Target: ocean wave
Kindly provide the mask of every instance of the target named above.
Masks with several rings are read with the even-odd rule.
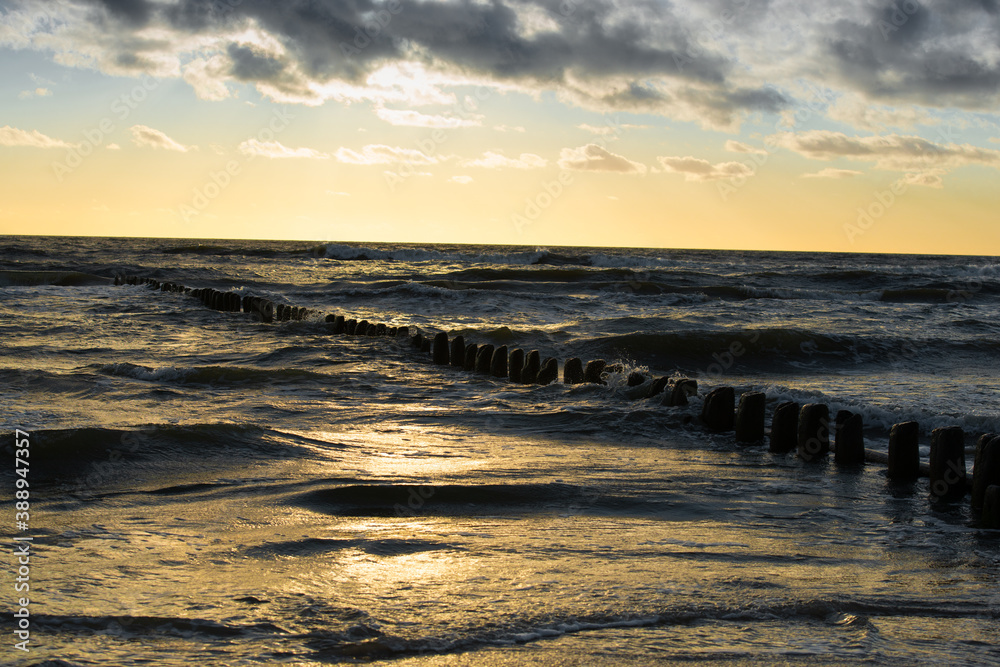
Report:
[[[80,286],[103,285],[111,284],[113,280],[109,278],[87,273],[75,271],[41,271],[1,270],[0,275],[0,287],[19,286],[40,286],[44,285],[59,286]]]
[[[296,368],[258,368],[235,366],[216,366],[182,367],[168,366],[154,368],[128,362],[120,362],[98,366],[99,372],[106,375],[126,377],[149,382],[209,384],[215,385],[222,384],[273,384],[285,382],[299,382],[309,380],[328,380],[329,376],[318,372]]]
[[[988,336],[963,340],[928,338],[919,339],[894,336],[865,336],[843,335],[790,328],[769,328],[734,330],[693,330],[664,333],[641,332],[576,339],[573,344],[576,348],[598,356],[618,353],[632,359],[641,359],[650,354],[666,357],[680,363],[708,365],[721,356],[736,356],[739,364],[761,365],[830,359],[847,360],[881,365],[920,364],[933,355],[964,353],[997,356],[1000,352],[1000,340]]]
[[[133,488],[140,476],[146,484],[154,483],[158,471],[174,472],[186,470],[200,474],[207,459],[215,459],[222,465],[259,459],[283,459],[291,456],[308,457],[316,455],[316,445],[307,438],[248,424],[204,423],[200,424],[149,424],[126,428],[93,427],[31,430],[33,483],[58,483],[69,492],[92,493],[105,488],[123,484]],[[14,441],[5,435],[4,442]]]
[[[420,263],[425,262],[459,262],[497,264],[516,264],[529,265],[538,263],[548,255],[548,251],[539,249],[532,251],[518,251],[510,253],[484,254],[453,252],[446,252],[421,248],[405,248],[381,249],[364,246],[353,246],[332,243],[322,246],[322,255],[328,259],[347,261],[388,261]]]

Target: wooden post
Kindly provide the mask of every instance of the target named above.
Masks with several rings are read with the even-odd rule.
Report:
[[[993,434],[983,434],[977,442],[976,456],[974,462],[972,496],[971,503],[973,508],[978,509],[982,508],[985,502],[986,490],[989,486],[1000,485],[1000,437]]]
[[[790,452],[797,447],[797,433],[800,405],[793,401],[786,401],[777,406],[772,417],[772,421],[769,445],[769,452],[782,454]]]
[[[451,341],[450,358],[450,364],[455,367],[462,368],[464,365],[466,344],[462,335],[458,335]]]
[[[735,421],[736,442],[747,443],[763,443],[765,432],[766,395],[763,392],[748,392],[741,395]]]
[[[601,376],[601,375],[606,365],[606,361],[602,359],[597,359],[588,362],[584,372],[584,382],[595,384],[605,384]]]
[[[510,352],[508,362],[509,371],[508,369],[510,382],[521,383],[522,379],[522,373],[524,365],[524,352],[521,348],[516,348]]]
[[[918,436],[919,436],[919,425],[914,420],[893,425],[890,431],[888,449],[888,462],[887,477],[895,481],[911,481],[917,479],[920,473]]]
[[[720,432],[732,430],[734,425],[735,391],[733,387],[718,387],[709,392],[705,397],[701,414],[701,420],[710,430]]]
[[[668,386],[670,381],[669,377],[663,376],[655,379],[651,384],[648,392],[647,397],[652,397],[664,392]]]
[[[526,358],[524,367],[521,374],[521,382],[525,384],[532,384],[536,383],[538,373],[541,366],[540,354],[537,350],[531,350],[528,354]]]
[[[494,346],[491,344],[485,344],[479,348],[476,358],[475,372],[482,374],[489,374],[494,350]]]
[[[537,384],[546,385],[551,383],[558,379],[558,361],[554,358],[547,358],[540,368],[535,379]]]
[[[582,361],[578,358],[570,358],[565,361],[563,375],[565,384],[577,384],[584,382],[584,371]]]
[[[863,436],[863,416],[846,410],[842,410],[837,412],[836,421],[835,446],[835,462],[840,465],[847,466],[854,466],[863,465],[865,461],[865,450]]]
[[[506,345],[502,345],[493,352],[490,367],[490,374],[495,377],[504,378],[508,378],[508,349]]]
[[[688,396],[693,396],[697,395],[697,381],[686,378],[679,378],[673,382],[666,391],[660,405],[671,407],[688,406]]]
[[[984,501],[983,510],[980,519],[980,524],[983,528],[990,529],[1000,529],[1000,485],[992,485],[987,487],[984,496]]]
[[[797,440],[798,456],[806,461],[816,461],[825,457],[829,452],[829,433],[830,429],[829,410],[825,404],[805,404],[800,410],[798,424]]]
[[[933,429],[932,433],[930,449],[930,495],[932,502],[949,502],[961,499],[966,494],[966,471],[964,449],[964,432],[960,426]]]
[[[443,332],[439,332],[435,337],[433,341],[433,362],[438,365],[448,365],[450,361],[450,348],[447,333]]]
[[[475,370],[476,360],[478,352],[478,345],[474,343],[470,343],[466,347],[463,367],[465,371],[471,372]]]

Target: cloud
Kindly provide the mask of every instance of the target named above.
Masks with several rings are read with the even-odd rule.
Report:
[[[121,148],[119,144],[113,142],[108,144],[105,147],[106,150],[121,150]]]
[[[733,140],[727,140],[724,147],[726,151],[739,153],[764,155],[769,152],[765,149],[757,148],[741,142]]]
[[[227,60],[219,54],[209,59],[199,58],[192,60],[182,67],[182,77],[194,90],[197,96],[201,99],[212,101],[219,101],[230,97],[231,93],[226,83],[224,75],[228,66]]]
[[[522,126],[509,126],[504,124],[493,126],[494,130],[502,132],[515,132],[522,133],[526,132],[526,128]]]
[[[827,38],[822,43],[821,55],[829,59],[831,74],[870,99],[913,102],[931,107],[956,106],[972,109],[995,108],[1000,98],[1000,61],[997,50],[996,36],[1000,30],[1000,11],[993,0],[978,2],[947,1],[899,3],[882,0],[858,7],[856,11],[832,23]]]
[[[631,161],[624,157],[610,152],[595,144],[588,144],[577,148],[566,148],[561,151],[558,163],[560,169],[582,171],[594,171],[644,174],[648,168],[643,164]]]
[[[411,164],[419,164],[423,165],[436,164],[446,158],[427,155],[419,150],[395,147],[379,144],[370,144],[357,151],[343,147],[334,152],[334,158],[340,162],[348,164],[367,165],[402,163]]]
[[[681,157],[661,156],[657,158],[665,171],[684,175],[686,181],[707,181],[740,177],[745,177],[753,174],[754,170],[747,165],[739,162],[728,162],[713,164],[706,160],[689,156]]]
[[[491,151],[486,151],[482,157],[473,160],[469,160],[462,162],[462,167],[471,167],[495,169],[503,168],[530,169],[545,167],[548,163],[545,159],[537,155],[529,153],[523,153],[516,158],[509,158],[500,153]]]
[[[336,191],[328,189],[325,190],[325,194],[333,196],[351,196],[351,193],[342,191]]]
[[[52,138],[41,133],[36,130],[27,131],[12,127],[8,125],[0,128],[0,146],[15,147],[54,148],[70,148],[76,145]]]
[[[921,125],[935,125],[941,122],[921,107],[912,104],[899,107],[873,104],[857,94],[848,94],[842,96],[828,108],[827,115],[830,119],[846,123],[854,127],[874,132],[882,131],[888,128],[903,128],[908,129]]]
[[[29,99],[33,97],[40,97],[51,96],[52,92],[47,88],[43,87],[39,87],[33,90],[29,90],[21,91],[18,95],[18,99]]]
[[[136,146],[182,152],[187,152],[198,148],[195,146],[186,146],[175,141],[162,132],[144,125],[135,125],[130,128],[132,135],[132,141]]]
[[[425,114],[412,110],[396,110],[378,106],[375,114],[384,121],[392,125],[450,129],[462,127],[473,127],[482,125],[482,116],[464,119],[451,116]]]
[[[815,12],[789,0],[714,0],[699,2],[592,0],[425,0],[399,3],[395,0],[244,0],[240,2],[201,0],[67,0],[57,3],[8,0],[0,17],[0,46],[38,50],[62,65],[94,69],[115,76],[183,77],[204,100],[225,99],[235,81],[251,85],[278,102],[314,104],[365,100],[406,104],[408,109],[448,95],[458,85],[483,86],[492,91],[551,92],[562,101],[592,110],[649,113],[731,131],[747,118],[802,109],[810,100],[800,82],[832,91],[820,111],[863,131],[912,127],[934,121],[928,110],[955,109],[993,113],[1000,105],[1000,11],[995,0],[841,0]],[[395,78],[387,85],[382,73],[419,68],[429,76],[412,85]]]
[[[609,122],[608,124],[600,126],[585,124],[580,124],[576,126],[577,128],[591,133],[596,135],[613,137],[619,135],[623,130],[642,129],[648,128],[648,125],[626,124],[613,123]]]
[[[473,182],[473,178],[467,175],[457,175],[451,177],[448,181],[462,185],[466,185]]]
[[[906,171],[925,170],[932,168],[951,168],[971,164],[980,164],[1000,167],[1000,150],[981,148],[967,144],[936,143],[918,136],[893,134],[862,137],[850,137],[842,133],[823,130],[813,130],[800,133],[780,133],[768,138],[775,145],[787,148],[811,159],[826,160],[845,158],[874,162],[877,168]]]
[[[627,3],[605,0],[573,4],[573,12],[561,12],[557,0],[495,0],[488,2],[429,0],[401,5],[395,0],[309,0],[221,2],[202,0],[79,0],[47,6],[52,18],[26,0],[9,0],[16,7],[1,18],[0,44],[44,51],[66,66],[93,68],[111,75],[183,77],[203,100],[228,98],[232,81],[250,84],[276,101],[317,105],[329,99],[365,98],[389,102],[391,94],[374,81],[384,69],[418,64],[433,75],[419,88],[439,98],[443,89],[460,81],[496,90],[555,91],[561,98],[595,109],[673,112],[693,121],[733,125],[744,113],[784,106],[789,102],[778,89],[746,79],[723,47],[705,52],[694,40],[690,10],[651,0]]]
[[[238,146],[238,150],[245,155],[252,156],[260,156],[273,159],[294,158],[323,159],[329,159],[329,155],[313,149],[304,147],[292,149],[276,141],[262,142],[252,138],[243,142]]]
[[[802,174],[802,178],[840,179],[851,178],[863,174],[863,172],[854,170],[833,168],[826,168],[819,171],[820,172]]]
[[[911,185],[933,188],[938,189],[943,188],[942,170],[933,170],[928,172],[908,174],[904,177],[905,182]]]

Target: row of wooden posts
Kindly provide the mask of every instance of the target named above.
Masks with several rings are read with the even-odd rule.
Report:
[[[984,434],[977,440],[972,480],[967,479],[964,430],[958,426],[933,429],[931,435],[929,463],[923,464],[919,461],[918,422],[895,423],[889,434],[888,454],[864,448],[862,415],[841,409],[831,421],[828,406],[818,403],[800,404],[790,401],[778,404],[773,412],[768,440],[770,452],[782,454],[794,451],[805,461],[825,460],[832,450],[837,466],[858,467],[867,461],[887,464],[887,478],[904,483],[926,475],[930,480],[930,496],[933,502],[957,502],[971,492],[971,504],[983,527],[1000,529],[1000,434]],[[559,362],[554,358],[541,359],[540,352],[467,342],[461,334],[449,340],[447,333],[439,332],[432,337],[405,326],[392,326],[331,314],[324,317],[334,335],[407,337],[412,346],[428,354],[436,365],[450,366],[519,383],[547,385],[559,379]],[[722,386],[705,393],[700,420],[710,430],[720,433],[734,431],[738,444],[761,444],[765,441],[766,399],[764,392],[743,392],[737,405],[734,387]],[[142,285],[156,290],[183,293],[199,299],[208,307],[225,312],[245,312],[264,322],[300,320],[319,312],[272,302],[265,298],[206,288],[191,289],[175,283],[133,276],[116,276],[115,285]],[[626,394],[631,398],[648,398],[664,394],[660,404],[671,407],[688,405],[688,397],[697,395],[697,381],[687,378],[650,378],[635,371],[628,376]],[[562,366],[564,384],[605,384],[609,373],[625,371],[621,364],[607,364],[603,359],[591,360],[585,366],[579,358],[568,358]]]

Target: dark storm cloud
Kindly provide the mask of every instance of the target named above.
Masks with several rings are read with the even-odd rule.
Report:
[[[127,23],[134,26],[141,26],[147,23],[152,13],[151,5],[144,0],[100,0],[96,3],[101,6],[110,14],[114,17]]]
[[[305,73],[318,79],[360,75],[364,65],[386,59],[419,58],[446,63],[499,78],[528,78],[542,82],[559,82],[571,70],[594,76],[626,75],[635,76],[659,75],[715,83],[724,82],[731,64],[718,55],[699,51],[696,59],[685,57],[694,47],[665,2],[630,3],[627,19],[616,18],[617,4],[609,1],[569,3],[573,10],[566,15],[565,0],[527,0],[514,2],[426,1],[373,2],[368,0],[290,0],[286,2],[253,0],[183,0],[173,5],[158,5],[161,19],[175,29],[192,33],[208,33],[252,20],[279,39]],[[140,0],[90,0],[129,25],[147,21],[152,7]],[[526,37],[518,12],[524,10],[541,12],[552,20],[555,28]]]
[[[994,53],[1000,38],[1000,13],[992,0],[945,0],[877,2],[856,20],[841,20],[833,26],[824,51],[832,58],[837,73],[844,82],[874,98],[890,101],[909,101],[931,106],[961,106],[981,109],[995,103],[1000,85],[1000,62],[988,54],[991,48]]]

